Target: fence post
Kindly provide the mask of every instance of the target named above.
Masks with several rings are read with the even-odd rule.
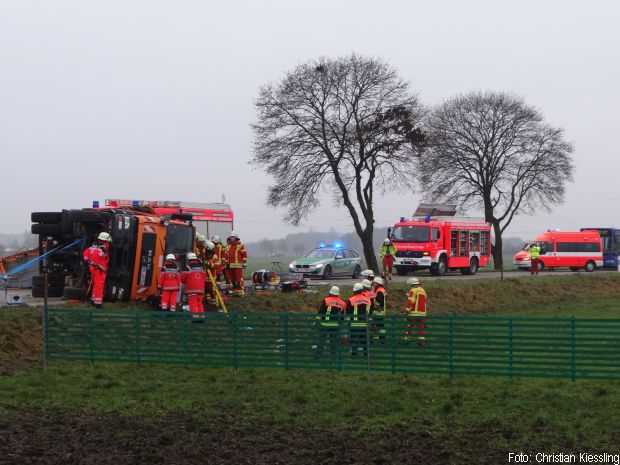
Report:
[[[48,349],[49,340],[48,335],[48,307],[44,302],[42,319],[43,331],[43,340],[44,344],[43,349],[43,367],[45,371],[47,368],[47,362],[49,354]]]
[[[452,378],[453,376],[453,316],[450,315],[448,318],[449,318],[449,342],[448,340],[449,348],[449,377]]]
[[[513,316],[509,317],[509,376],[512,380],[513,377]]]
[[[576,322],[574,314],[571,319],[571,328],[572,350],[572,366],[571,373],[572,381],[576,381]]]
[[[396,374],[396,365],[397,335],[396,326],[398,315],[390,315],[391,319],[391,356],[392,374]]]
[[[289,312],[285,312],[282,316],[284,320],[284,344],[285,350],[284,354],[285,358],[284,362],[285,366],[285,370],[289,370]]]
[[[186,313],[184,311],[183,341],[184,353],[184,366],[187,366],[189,362],[189,325],[190,319],[193,319],[193,316],[192,312]]]
[[[90,355],[90,360],[91,364],[94,363],[94,358],[93,339],[94,335],[93,324],[93,310],[91,307],[89,310],[88,335],[88,339]]]
[[[137,365],[141,365],[141,348],[140,344],[141,340],[140,341],[141,335],[141,324],[140,311],[136,309],[136,361]]]
[[[235,371],[238,367],[238,314],[236,311],[233,315],[233,364]]]
[[[369,384],[371,382],[370,367],[370,333],[369,328],[370,330],[369,324],[370,326],[371,320],[369,319],[369,315],[367,312],[365,316],[366,322],[366,346],[367,368],[367,379]]]

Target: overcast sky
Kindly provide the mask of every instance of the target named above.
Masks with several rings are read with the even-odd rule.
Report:
[[[544,113],[548,122],[565,128],[567,139],[575,144],[576,181],[567,188],[566,203],[550,214],[516,218],[507,235],[528,238],[547,228],[571,229],[586,226],[620,226],[620,160],[618,146],[620,99],[620,2],[616,1],[397,1],[239,1],[233,2],[129,0],[116,1],[0,0],[0,232],[20,232],[30,227],[30,212],[89,207],[92,200],[112,197],[220,202],[223,193],[236,214],[236,228],[244,240],[281,237],[298,229],[282,224],[282,214],[265,205],[267,177],[249,166],[255,99],[259,85],[277,80],[298,63],[320,56],[340,56],[355,52],[384,58],[399,70],[425,104],[435,104],[455,94],[478,89],[507,90],[522,95]],[[348,231],[352,229],[345,210],[335,208],[328,194],[323,205],[300,229]],[[386,225],[412,213],[421,195],[393,196],[378,201],[377,225]]]

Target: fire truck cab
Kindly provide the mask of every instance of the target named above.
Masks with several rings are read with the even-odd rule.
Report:
[[[454,216],[456,209],[454,205],[443,205],[422,203],[416,210],[411,220],[407,220],[403,217],[393,227],[388,230],[388,234],[396,248],[394,264],[397,274],[403,276],[409,272],[428,268],[433,275],[440,276],[451,270],[460,270],[463,275],[475,275],[481,267],[488,266],[491,249],[491,227],[481,219]]]

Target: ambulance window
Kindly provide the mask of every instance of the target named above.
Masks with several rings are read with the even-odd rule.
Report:
[[[539,242],[540,249],[540,253],[543,254],[549,253],[554,251],[554,246],[553,242],[541,242],[540,244]]]

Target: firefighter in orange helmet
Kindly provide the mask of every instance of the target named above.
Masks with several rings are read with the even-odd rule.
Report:
[[[222,242],[220,236],[216,235],[212,236],[212,241],[215,245],[215,252],[220,259],[220,263],[215,272],[215,277],[217,285],[221,284],[224,271],[227,265],[225,254],[226,246]]]
[[[229,236],[229,243],[226,249],[226,258],[228,265],[229,274],[232,285],[233,295],[240,297],[244,296],[243,281],[243,271],[247,266],[247,252],[244,245],[241,242],[238,235],[233,230]]]
[[[96,242],[90,247],[84,251],[83,256],[84,261],[88,264],[92,282],[92,304],[97,308],[102,308],[102,304],[104,293],[104,289],[109,259],[109,250],[112,239],[110,234],[106,232],[101,232],[98,236]]]
[[[407,317],[406,332],[405,339],[411,341],[414,328],[417,331],[418,345],[423,346],[425,345],[427,306],[427,296],[425,291],[421,286],[418,278],[409,278],[407,282],[411,287],[408,296],[405,313]]]

